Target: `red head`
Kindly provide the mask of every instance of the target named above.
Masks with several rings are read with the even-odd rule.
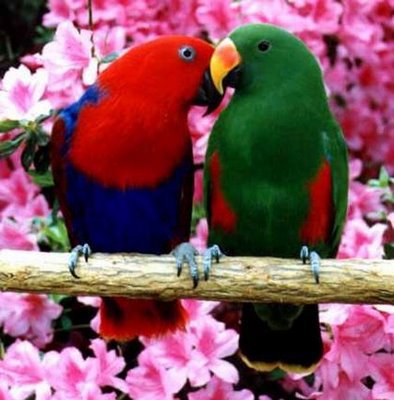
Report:
[[[208,70],[210,58],[213,52],[213,46],[200,39],[183,36],[163,36],[133,48],[115,62],[100,75],[99,82],[101,87],[110,91],[117,91],[126,95],[133,96],[138,93],[142,96],[154,101],[169,103],[173,106],[190,106],[195,100],[203,80],[204,71]]]
[[[98,104],[86,104],[80,111],[69,154],[72,164],[82,172],[105,185],[121,188],[134,186],[143,187],[153,186],[166,179],[191,150],[187,119],[188,110],[192,104],[204,105],[217,100],[208,79],[209,61],[214,49],[211,45],[200,39],[183,36],[164,36],[150,42],[134,47],[109,66],[98,78],[98,87],[101,94]]]

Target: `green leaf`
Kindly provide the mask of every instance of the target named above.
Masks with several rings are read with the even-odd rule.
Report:
[[[37,138],[37,142],[39,146],[45,146],[49,144],[50,140],[50,136],[39,126],[37,129],[37,135],[36,133]]]
[[[47,145],[39,147],[34,156],[34,166],[36,170],[38,173],[43,174],[48,170],[50,162],[49,153],[49,146],[47,143]]]
[[[29,173],[29,174],[32,178],[34,183],[39,186],[43,188],[51,187],[54,186],[54,182],[53,178],[52,173],[49,169],[44,173],[40,173],[36,171],[32,170],[31,170],[27,172]]]
[[[36,140],[34,136],[30,135],[26,142],[25,147],[22,153],[21,158],[22,165],[26,172],[27,171],[28,171],[33,161],[34,157],[34,153],[36,145]]]
[[[49,294],[48,297],[53,301],[59,304],[63,299],[68,297],[70,296],[59,294]]]
[[[394,259],[394,243],[388,243],[384,244],[384,258],[387,259]]]
[[[70,331],[72,328],[72,322],[70,318],[68,316],[64,315],[61,318],[61,325],[62,329],[67,330],[65,331]]]
[[[16,120],[2,120],[4,121],[0,121],[0,132],[4,133],[16,128],[18,128],[21,126],[20,121]]]
[[[109,63],[115,60],[119,57],[119,54],[115,52],[113,52],[101,59],[101,63]]]
[[[13,139],[0,142],[0,159],[5,158],[9,156],[15,152],[20,145],[25,139],[26,137],[26,133],[22,133]]]
[[[390,182],[390,177],[386,168],[385,167],[381,167],[380,173],[379,175],[379,179],[381,187],[388,187]]]
[[[279,368],[275,368],[274,370],[269,373],[269,379],[273,381],[281,380],[282,379],[286,376],[286,372],[282,370]]]

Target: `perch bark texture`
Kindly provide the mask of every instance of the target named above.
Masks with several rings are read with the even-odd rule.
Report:
[[[6,291],[67,294],[72,295],[128,296],[138,298],[155,298],[166,300],[177,298],[192,298],[229,301],[284,302],[299,304],[336,302],[347,303],[394,304],[394,260],[361,260],[357,259],[341,260],[322,260],[320,283],[315,284],[309,265],[304,265],[298,260],[270,258],[240,257],[224,257],[219,264],[214,264],[210,278],[207,282],[202,279],[196,289],[192,289],[192,283],[187,266],[184,267],[181,277],[177,277],[174,259],[171,255],[157,256],[134,254],[94,254],[86,264],[81,258],[76,271],[80,279],[73,278],[67,269],[68,254],[5,250],[0,250],[0,290]],[[201,268],[201,258],[197,259]]]

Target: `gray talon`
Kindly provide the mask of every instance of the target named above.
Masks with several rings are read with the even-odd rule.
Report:
[[[304,245],[305,246],[302,246],[300,253],[300,257],[304,265],[306,262],[309,258],[309,251],[308,247]]]
[[[209,277],[212,267],[212,259],[215,259],[216,263],[219,263],[221,257],[224,255],[218,245],[214,245],[210,247],[204,252],[203,259],[203,264],[204,278],[206,281],[210,278]]]
[[[309,259],[311,266],[311,270],[316,283],[318,284],[320,280],[319,278],[321,261],[320,257],[317,252],[313,251],[309,251],[308,247],[304,245],[301,249],[300,253],[300,257],[304,265]]]
[[[68,267],[70,272],[73,277],[79,279],[79,277],[76,273],[75,271],[78,261],[79,257],[83,255],[86,263],[87,261],[88,263],[88,259],[92,252],[90,246],[86,243],[83,245],[78,245],[74,247],[71,251],[69,259]]]
[[[310,254],[311,269],[314,277],[317,284],[319,283],[320,265],[320,257],[317,252],[312,251]]]
[[[189,243],[185,242],[177,246],[172,252],[176,260],[177,274],[178,278],[181,274],[183,265],[185,262],[188,264],[193,283],[193,288],[197,287],[199,280],[198,268],[196,262],[195,257],[198,253],[196,249]]]

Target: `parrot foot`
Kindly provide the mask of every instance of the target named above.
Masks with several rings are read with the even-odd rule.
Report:
[[[188,242],[185,242],[180,244],[171,252],[174,256],[176,260],[177,272],[178,278],[181,274],[183,265],[185,262],[188,264],[193,283],[193,289],[197,287],[199,280],[199,276],[198,269],[195,257],[198,253],[196,249]]]
[[[224,254],[221,250],[218,245],[214,245],[210,247],[204,252],[203,259],[203,264],[204,278],[206,282],[209,278],[210,273],[212,268],[212,259],[216,259],[216,263],[219,263],[220,259]]]
[[[312,273],[317,284],[319,283],[320,267],[321,266],[320,257],[317,252],[313,251],[310,251],[308,247],[306,246],[302,246],[300,253],[300,257],[304,265],[308,260],[310,261]]]
[[[92,252],[90,246],[86,243],[83,245],[78,245],[72,249],[69,259],[68,266],[70,272],[73,277],[79,279],[79,276],[75,273],[75,269],[77,265],[79,257],[83,255],[86,263],[87,261],[88,263],[88,259]]]

